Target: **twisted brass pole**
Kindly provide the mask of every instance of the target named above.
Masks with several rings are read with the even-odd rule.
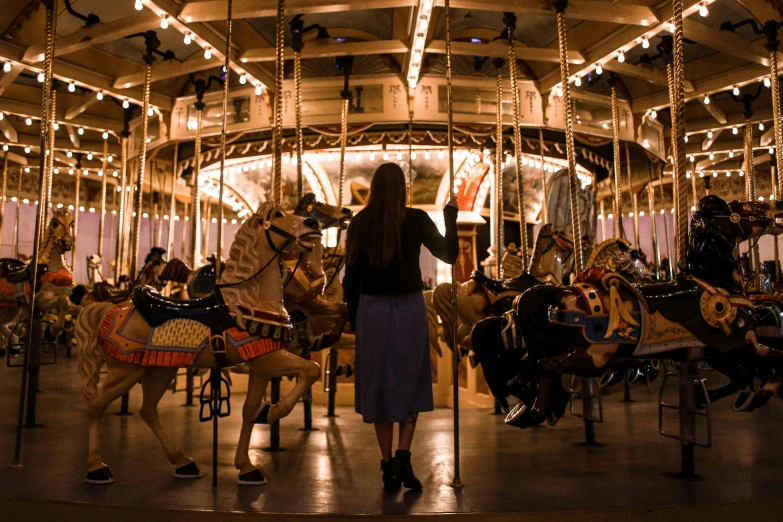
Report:
[[[541,170],[540,170],[542,185],[542,224],[548,224],[548,191],[545,166],[545,146],[543,134],[543,128],[539,128],[539,149],[541,165]]]
[[[652,240],[653,252],[655,263],[655,272],[656,280],[660,280],[660,252],[657,233],[654,194],[654,187],[651,181],[647,186],[648,200],[648,208],[650,220],[650,232]]]
[[[78,232],[80,217],[80,202],[81,180],[83,173],[81,166],[81,158],[79,158],[75,172],[74,201],[73,230],[73,237],[71,251],[71,264],[74,269],[77,262],[77,250]]]
[[[30,289],[28,307],[26,344],[23,356],[23,364],[19,399],[13,467],[21,467],[21,451],[24,414],[28,383],[28,372],[30,368],[30,359],[29,355],[33,346],[33,333],[35,325],[35,299],[37,291],[39,252],[41,244],[42,229],[46,214],[43,203],[48,192],[47,180],[45,175],[46,163],[46,156],[45,152],[49,143],[49,95],[52,83],[52,64],[54,53],[57,17],[56,0],[42,0],[45,8],[45,57],[49,55],[49,61],[45,64],[42,103],[40,147],[38,199],[39,203],[36,214],[36,219],[32,258],[32,276],[29,281]],[[17,209],[20,203],[17,199]],[[22,174],[20,169],[20,181]]]
[[[602,197],[599,203],[599,208],[601,219],[601,223],[602,241],[606,241],[606,220],[605,207],[605,203]]]
[[[756,178],[754,170],[753,147],[753,137],[752,122],[750,116],[746,120],[744,134],[744,153],[746,192],[746,196],[747,200],[753,202],[757,201],[757,189]],[[762,276],[760,266],[760,258],[758,242],[753,242],[751,247],[750,258],[751,262],[750,271],[752,272],[753,288],[756,291],[760,291],[760,279]]]
[[[673,127],[674,132],[673,138],[676,143],[676,156],[674,156],[675,171],[676,198],[675,203],[676,207],[678,258],[680,269],[685,269],[686,263],[688,238],[687,193],[687,184],[686,173],[687,163],[685,139],[684,67],[683,44],[683,9],[682,0],[673,0],[674,40],[674,90],[673,97],[675,102],[672,106],[672,113],[676,115],[676,127]]]
[[[172,165],[172,176],[170,194],[170,205],[168,229],[167,240],[167,258],[171,261],[173,254],[173,250],[175,227],[176,205],[176,200],[175,196],[176,192],[176,182],[178,175],[178,143],[174,143],[174,147]]]
[[[619,113],[616,88],[617,78],[614,74],[610,74],[609,81],[611,88],[611,105],[612,119],[613,141],[613,175],[615,226],[615,236],[619,238],[625,236],[623,223],[622,202],[622,194],[620,188],[621,162],[620,149],[619,124]]]
[[[345,157],[347,142],[347,117],[350,99],[344,96],[342,100],[341,109],[341,121],[340,144],[340,167],[339,174],[338,197],[338,205],[342,205],[344,196],[345,184]]]
[[[303,161],[303,145],[302,122],[302,92],[301,51],[297,50],[294,53],[294,70],[295,92],[294,96],[295,106],[296,132],[297,173],[297,190],[298,198],[301,198],[304,194]]]
[[[222,268],[223,234],[224,230],[224,215],[225,211],[223,202],[225,186],[225,170],[226,148],[227,120],[230,68],[230,58],[232,31],[232,0],[228,0],[227,7],[226,48],[224,66],[225,77],[223,83],[221,149],[220,162],[219,189],[217,235],[216,256],[215,271],[216,269],[216,282],[220,279]],[[216,433],[217,427],[217,421],[215,420],[213,424],[213,428]],[[215,454],[214,463],[217,464],[217,458]],[[210,227],[209,221],[206,227]]]
[[[626,142],[625,147],[626,163],[629,189],[632,199],[633,222],[634,244],[638,250],[642,247],[640,245],[639,222],[638,194],[633,187],[631,164],[629,148]]]
[[[526,208],[524,196],[524,182],[522,170],[522,153],[520,123],[520,103],[514,33],[517,18],[513,13],[506,13],[504,19],[507,29],[510,80],[512,93],[513,111],[513,124],[514,146],[516,165],[517,192],[519,213],[521,251],[523,256],[523,271],[527,271],[529,267],[529,250],[526,217]]]
[[[496,273],[498,278],[502,279],[503,275],[502,258],[505,245],[504,240],[503,182],[503,120],[502,111],[503,83],[502,72],[503,60],[497,57],[494,62],[497,71],[496,84],[496,134],[495,165],[495,192],[496,210],[494,218],[496,223],[495,232],[496,255],[497,269]]]
[[[676,138],[677,119],[678,115],[675,109],[675,83],[674,66],[671,62],[667,64],[667,81],[670,101],[671,131],[671,157],[673,158],[672,167],[673,182],[672,186],[673,200],[675,207],[677,207],[678,195],[678,191],[677,174],[679,169],[679,165],[676,160],[677,157],[678,145]],[[669,251],[670,246],[667,233],[667,253],[669,253],[670,266],[674,264],[674,260]],[[675,211],[673,218],[675,231],[677,228],[677,215]],[[663,186],[661,183],[661,192],[663,195]],[[673,61],[673,55],[668,58]]]
[[[2,238],[2,232],[4,223],[5,213],[5,207],[7,196],[8,161],[8,151],[5,151],[3,155],[3,159],[2,182],[0,190],[0,241]]]
[[[282,113],[284,68],[284,40],[285,18],[285,0],[278,0],[276,26],[276,52],[275,75],[274,112],[273,147],[274,161],[271,200],[278,204],[282,204],[282,143],[283,121]]]
[[[15,209],[13,231],[13,241],[12,258],[18,258],[18,246],[20,241],[19,230],[20,211],[21,193],[23,173],[22,167],[20,165],[17,182],[16,201]]]
[[[452,360],[453,427],[454,431],[453,439],[454,459],[454,475],[451,485],[457,489],[463,486],[460,475],[459,391],[459,363],[460,355],[457,340],[458,305],[457,298],[457,281],[456,262],[451,267],[451,290],[452,336],[453,341]],[[446,37],[446,57],[447,129],[449,181],[449,189],[448,200],[454,196],[455,178],[454,159],[453,120],[452,63],[450,9],[450,0],[444,0],[444,6]],[[512,80],[512,88],[516,90],[516,86]]]
[[[781,123],[780,92],[778,77],[777,49],[779,42],[774,42],[778,45],[773,45],[770,51],[770,73],[773,115],[773,129],[775,141],[775,165],[778,176],[777,185],[773,181],[773,185],[776,189],[778,194],[783,194],[783,176],[779,176],[783,169],[783,123]],[[777,237],[774,242],[777,243]]]
[[[121,169],[120,192],[118,216],[118,228],[114,271],[115,277],[115,285],[118,284],[123,271],[122,271],[125,254],[124,247],[127,237],[125,228],[127,219],[127,203],[128,199],[127,188],[128,187],[127,164],[128,160],[127,155],[128,139],[127,135],[123,133],[120,140],[121,150]]]
[[[103,263],[104,247],[105,220],[106,214],[106,204],[108,168],[108,139],[104,140],[103,148],[101,184],[100,216],[98,234],[98,255],[101,259],[101,263]]]
[[[773,245],[775,274],[774,279],[775,283],[779,282],[780,266],[779,249],[778,236],[773,236]],[[776,181],[776,170],[775,166],[771,166],[770,173],[771,171],[771,184],[773,191],[773,201],[779,201],[779,193]],[[776,149],[776,154],[778,154],[778,149]]]
[[[49,135],[49,145],[47,153],[46,174],[46,182],[47,188],[44,203],[43,201],[44,215],[46,216],[51,205],[52,189],[54,170],[55,133],[54,126],[56,123],[56,113],[57,91],[53,84],[50,90],[50,102]],[[46,227],[46,220],[44,220],[43,226]]]
[[[201,153],[201,137],[203,126],[203,111],[205,104],[199,99],[196,104],[196,134],[194,142],[194,162],[191,181],[190,236],[190,261],[191,265],[194,269],[201,264],[200,251],[201,253],[201,238],[202,236],[200,228],[201,224],[200,203],[200,175]]]
[[[141,137],[139,159],[138,176],[136,181],[133,207],[136,214],[133,218],[130,251],[131,256],[130,261],[130,276],[134,281],[138,274],[137,268],[143,200],[143,186],[147,155],[148,117],[151,78],[152,68],[152,61],[148,59],[145,69],[145,77],[143,90],[142,117]]]

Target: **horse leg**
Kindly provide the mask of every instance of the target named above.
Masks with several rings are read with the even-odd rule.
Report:
[[[276,350],[253,359],[247,363],[252,373],[255,369],[264,379],[270,379],[274,377],[293,376],[297,377],[296,384],[286,396],[277,403],[268,407],[267,416],[267,422],[271,424],[288,415],[293,409],[298,401],[304,393],[321,375],[320,367],[317,363],[303,359],[285,350]]]
[[[249,456],[249,445],[256,418],[262,406],[263,397],[269,380],[259,373],[255,368],[251,367],[248,380],[248,389],[242,412],[242,423],[239,440],[237,446],[234,464],[240,475],[240,485],[261,485],[267,483],[262,473],[252,462]]]
[[[96,395],[88,407],[89,421],[89,446],[87,463],[88,471],[85,482],[95,484],[109,484],[114,481],[108,466],[102,462],[100,455],[99,434],[100,420],[108,405],[129,391],[142,377],[147,369],[143,367],[119,363],[112,364],[107,361],[108,373],[106,381],[98,389]]]
[[[174,368],[159,368],[155,367],[148,369],[142,380],[143,402],[140,411],[140,416],[151,429],[161,444],[170,463],[176,466],[175,478],[197,478],[201,476],[199,469],[192,458],[186,456],[171,440],[165,432],[159,420],[157,405],[168,388],[178,369]]]

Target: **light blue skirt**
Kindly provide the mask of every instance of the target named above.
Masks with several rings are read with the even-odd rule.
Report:
[[[433,411],[432,378],[426,305],[421,290],[413,293],[398,295],[379,295],[361,294],[357,314],[355,373],[355,411],[362,415],[364,423],[390,422],[402,422],[410,413]]]

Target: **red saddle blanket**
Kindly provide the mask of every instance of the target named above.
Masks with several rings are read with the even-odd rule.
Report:
[[[99,344],[106,353],[121,361],[142,366],[173,367],[185,367],[193,364],[204,346],[209,346],[210,333],[208,328],[194,321],[185,319],[174,319],[154,328],[150,328],[147,338],[138,338],[133,336],[128,327],[129,321],[137,319],[138,315],[131,301],[120,304],[111,309],[104,318],[99,328],[98,337]],[[235,348],[243,360],[247,361],[261,355],[285,348],[286,342],[254,335],[237,326],[224,331],[226,342]]]
[[[73,275],[64,267],[55,272],[48,272],[41,276],[41,286],[48,283],[56,286],[62,286],[69,287],[73,285]],[[3,278],[0,278],[0,307],[9,306],[16,306],[16,301],[15,296],[14,285]],[[25,287],[29,296],[29,283],[25,283]]]

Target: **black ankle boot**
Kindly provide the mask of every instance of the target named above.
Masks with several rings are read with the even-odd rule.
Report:
[[[401,486],[401,481],[394,472],[394,461],[383,461],[382,459],[381,464],[382,478],[384,485],[384,489],[387,491],[398,491]]]
[[[415,477],[411,463],[411,455],[410,451],[401,450],[397,450],[393,462],[394,473],[406,488],[418,491],[422,490],[422,483]]]

